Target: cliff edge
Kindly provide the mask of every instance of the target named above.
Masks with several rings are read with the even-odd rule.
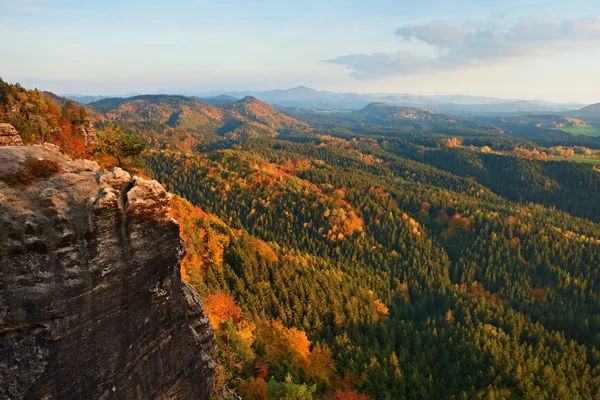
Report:
[[[118,168],[110,172],[100,172],[96,162],[69,159],[54,145],[0,147],[0,398],[23,399],[83,399],[87,398],[124,399],[209,399],[214,383],[214,355],[216,342],[198,294],[180,279],[179,266],[185,250],[177,222],[168,216],[169,195],[158,182],[135,177]]]

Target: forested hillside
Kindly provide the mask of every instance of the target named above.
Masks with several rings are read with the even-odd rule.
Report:
[[[254,98],[249,97],[217,107],[192,98],[181,96],[155,95],[143,95],[124,99],[118,98],[103,99],[87,106],[98,114],[97,123],[101,126],[109,122],[140,136],[153,147],[177,150],[194,150],[224,139],[235,140],[261,136],[274,137],[281,133],[309,129],[306,124],[281,113],[268,105]]]
[[[28,144],[51,140],[78,156],[79,127],[100,127],[99,143],[81,150],[83,156],[104,160],[103,165],[128,165],[119,157],[134,157],[143,147],[135,133],[145,141],[145,173],[162,182],[174,195],[171,214],[178,221],[187,249],[180,274],[200,292],[219,341],[216,399],[233,392],[245,399],[453,399],[490,398],[541,399],[570,398],[593,399],[600,397],[600,191],[599,152],[582,146],[545,147],[524,137],[515,137],[488,123],[450,119],[421,110],[377,107],[358,117],[297,112],[290,117],[252,98],[216,107],[181,96],[150,96],[103,100],[86,109],[39,92],[5,84],[0,95],[0,120],[13,123]],[[40,130],[44,120],[52,129]],[[554,161],[555,157],[578,161]]]
[[[37,90],[27,90],[18,85],[9,84],[0,79],[0,122],[9,123],[15,127],[25,143],[35,143],[50,142],[56,144],[68,153],[77,157],[88,157],[96,136],[90,116],[84,107],[64,98]]]
[[[244,319],[258,326],[269,320],[304,331],[314,350],[330,349],[333,361],[327,360],[328,379],[316,377],[302,368],[308,361],[294,360],[297,349],[286,348],[287,361],[271,356],[263,328],[255,328],[249,353],[240,354],[229,345],[221,357],[243,357],[232,371],[229,387],[241,393],[260,386],[265,391],[287,378],[315,389],[314,396],[326,397],[352,390],[375,399],[507,397],[514,398],[595,398],[600,392],[600,332],[599,301],[600,225],[557,210],[566,204],[563,193],[578,186],[573,174],[587,175],[590,185],[597,188],[600,174],[591,166],[528,160],[492,154],[482,160],[474,152],[469,170],[456,160],[422,154],[422,163],[400,157],[384,149],[392,146],[388,141],[357,137],[353,140],[323,136],[297,140],[250,140],[228,149],[204,153],[150,152],[146,162],[153,176],[166,183],[168,188],[217,216],[200,218],[205,227],[220,221],[205,238],[206,245],[223,250],[218,260],[198,261],[189,278],[201,291],[234,299]],[[476,176],[477,168],[511,174],[519,179],[497,175],[500,185]],[[599,204],[583,202],[578,211],[597,217]],[[244,337],[243,328],[236,327],[236,319],[220,328]],[[196,247],[199,259],[216,251]],[[435,151],[461,154],[470,150],[457,148]],[[546,185],[547,174],[558,180],[555,187]],[[530,187],[533,198],[527,197],[521,187]],[[441,170],[428,164],[447,166]]]

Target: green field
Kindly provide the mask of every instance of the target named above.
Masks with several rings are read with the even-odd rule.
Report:
[[[596,125],[585,125],[581,126],[571,126],[562,128],[561,130],[565,131],[574,135],[596,136],[600,136],[600,126]]]
[[[554,161],[571,161],[575,162],[586,163],[596,165],[600,165],[600,159],[596,159],[587,157],[586,158],[582,158],[578,155],[574,155],[570,160],[566,159],[566,157],[562,156],[555,156],[547,160]]]

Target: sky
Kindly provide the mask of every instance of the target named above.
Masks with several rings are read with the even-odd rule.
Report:
[[[514,99],[539,99],[561,102],[600,103],[600,1],[489,0],[310,0],[306,1],[264,0],[96,0],[0,0],[0,77],[7,81],[64,94],[112,95],[132,93],[200,93],[212,91],[283,89],[303,85],[317,89],[344,92],[483,95]]]

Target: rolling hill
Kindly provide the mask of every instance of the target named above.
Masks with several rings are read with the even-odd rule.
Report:
[[[285,115],[263,102],[248,96],[243,99],[220,106],[214,106],[190,97],[167,95],[145,95],[128,98],[119,98],[103,99],[88,106],[100,114],[98,120],[100,124],[111,122],[141,136],[147,141],[158,147],[184,149],[192,149],[196,146],[224,139],[240,139],[259,136],[274,137],[286,132],[309,129],[308,125]]]
[[[579,110],[570,113],[571,116],[592,122],[600,122],[600,103],[596,103],[585,107]]]
[[[382,103],[372,103],[360,110],[353,112],[353,115],[362,119],[370,123],[383,124],[392,124],[405,119],[420,120],[428,120],[441,119],[452,120],[453,117],[445,116],[429,109],[423,108],[417,108],[398,106]]]

